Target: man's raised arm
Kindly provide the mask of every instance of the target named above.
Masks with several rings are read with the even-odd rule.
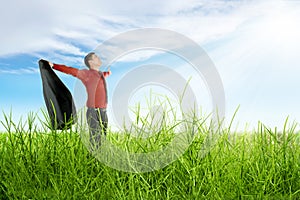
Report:
[[[48,61],[49,65],[54,69],[62,72],[68,74],[72,75],[76,77],[78,76],[79,69],[71,67],[66,66],[61,64],[56,64]]]

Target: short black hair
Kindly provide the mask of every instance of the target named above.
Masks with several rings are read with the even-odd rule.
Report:
[[[87,67],[90,68],[90,65],[88,61],[91,60],[93,55],[95,55],[95,52],[91,52],[87,54],[84,59],[84,62]]]

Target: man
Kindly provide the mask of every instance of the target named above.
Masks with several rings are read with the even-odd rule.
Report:
[[[107,109],[107,90],[105,78],[111,74],[111,71],[105,72],[99,71],[102,63],[100,59],[94,52],[90,52],[85,56],[84,60],[85,64],[89,69],[85,69],[81,70],[63,65],[59,64],[55,64],[48,61],[50,66],[54,69],[62,72],[68,74],[72,75],[80,79],[86,88],[87,94],[87,100],[86,104],[87,108],[86,116],[89,127],[90,133],[90,141],[92,146],[96,146],[96,149],[101,143],[101,133],[106,136],[108,121],[106,107]]]

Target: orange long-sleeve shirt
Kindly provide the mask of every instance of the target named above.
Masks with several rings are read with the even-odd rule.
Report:
[[[88,98],[87,99],[86,106],[92,108],[106,108],[107,106],[107,91],[105,77],[109,76],[111,72],[103,72],[91,69],[87,70],[87,69],[80,70],[76,68],[70,67],[63,65],[57,64],[53,64],[53,69],[60,71],[64,73],[69,74],[80,79],[85,86],[86,88]]]

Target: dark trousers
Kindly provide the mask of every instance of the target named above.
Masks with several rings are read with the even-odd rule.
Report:
[[[98,148],[101,144],[101,135],[107,136],[106,135],[108,123],[108,120],[107,113],[106,109],[100,108],[88,108],[86,113],[87,121],[89,128],[90,138],[90,142],[92,146]]]

